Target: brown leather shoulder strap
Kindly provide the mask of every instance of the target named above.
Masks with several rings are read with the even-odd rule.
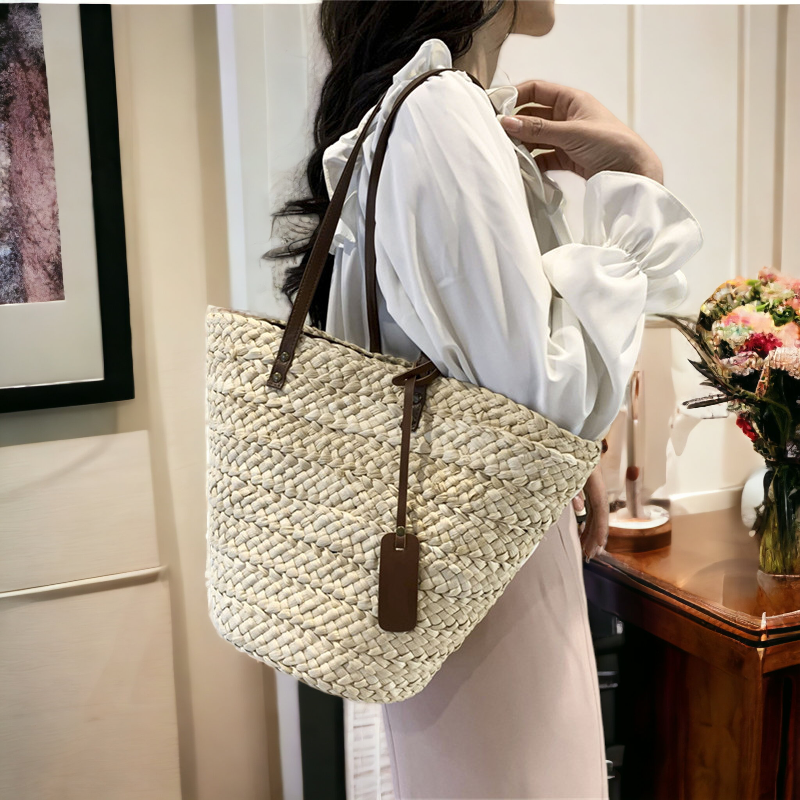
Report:
[[[342,209],[359,150],[366,136],[372,121],[378,112],[386,92],[384,92],[365,123],[341,174],[325,214],[321,222],[292,307],[276,358],[273,363],[268,385],[277,388],[281,387],[294,357],[295,350],[308,314],[313,297],[322,273]]]
[[[375,238],[375,207],[378,183],[387,148],[388,138],[394,124],[396,115],[402,103],[411,91],[424,80],[433,75],[446,71],[454,71],[453,68],[440,68],[424,74],[413,80],[401,93],[387,118],[377,141],[371,166],[366,206],[365,251],[365,271],[367,308],[370,342],[369,349],[373,352],[381,352],[381,339],[378,319]],[[471,74],[467,73],[474,83],[483,89],[478,79]]]
[[[269,379],[269,385],[275,388],[283,386],[308,314],[312,300],[326,261],[348,189],[358,154],[374,118],[380,109],[389,87],[380,97],[360,133],[339,179],[328,207],[318,229],[314,244],[287,322],[286,327]],[[374,239],[374,197],[377,187],[377,177],[385,154],[386,142],[399,106],[412,90],[429,77],[451,68],[442,68],[424,73],[411,81],[401,94],[392,109],[379,138],[378,148],[370,177],[370,184],[372,195],[372,217],[367,218],[368,241],[367,256],[367,298],[371,345],[372,352],[380,352],[380,337],[373,343],[373,330],[378,330],[375,272]],[[470,74],[470,78],[480,86],[480,82]]]

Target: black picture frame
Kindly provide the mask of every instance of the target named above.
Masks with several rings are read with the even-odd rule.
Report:
[[[134,399],[134,384],[125,229],[124,220],[111,6],[80,4],[79,9],[87,111],[95,237],[96,244],[104,376],[102,380],[70,382],[0,389],[0,413]]]

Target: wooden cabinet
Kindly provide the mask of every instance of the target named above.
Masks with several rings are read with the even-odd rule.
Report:
[[[758,548],[739,518],[737,509],[674,518],[672,546],[645,554],[602,554],[583,567],[588,599],[626,622],[626,643],[620,665],[620,737],[626,745],[622,796],[639,800],[721,800],[800,797],[800,732],[800,611],[769,618],[758,605],[757,586]]]

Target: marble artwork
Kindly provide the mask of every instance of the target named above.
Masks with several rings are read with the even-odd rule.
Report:
[[[38,4],[0,4],[0,304],[36,303],[65,299],[53,144],[41,18]]]

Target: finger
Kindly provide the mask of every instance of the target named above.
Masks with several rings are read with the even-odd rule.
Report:
[[[608,535],[608,527],[601,515],[593,515],[590,518],[587,527],[586,543],[585,547],[591,558],[602,551]]]
[[[581,544],[585,546],[590,536],[591,524],[585,523],[578,528],[578,533]]]
[[[601,468],[598,466],[591,474],[584,488],[586,495],[586,499],[592,513],[594,523],[597,527],[598,533],[600,537],[604,538],[608,536],[609,514],[608,498]]]
[[[533,158],[542,173],[547,170],[570,170],[578,173],[578,168],[570,158],[561,150],[556,150],[538,154]]]
[[[549,120],[553,120],[553,108],[546,106],[525,106],[521,108],[517,108],[515,115],[535,116],[544,119]]]
[[[518,93],[518,104],[521,105],[529,102],[533,102],[554,107],[558,100],[575,100],[582,92],[576,88],[562,85],[543,80],[533,79],[516,85]]]
[[[602,469],[599,464],[591,473],[584,487],[589,503],[598,506],[607,505],[607,494]]]
[[[572,499],[573,509],[577,512],[582,512],[585,508],[585,501],[582,492],[581,492]]]
[[[590,533],[586,539],[586,550],[595,555],[602,550],[607,538],[602,529],[593,525]]]
[[[608,542],[609,533],[609,529],[606,524],[603,534],[598,537],[598,549],[604,551],[606,546]]]
[[[528,144],[557,147],[566,145],[569,140],[574,138],[577,131],[576,123],[571,121],[562,121],[546,120],[539,116],[523,115],[505,115],[500,118],[501,124],[507,133]]]

